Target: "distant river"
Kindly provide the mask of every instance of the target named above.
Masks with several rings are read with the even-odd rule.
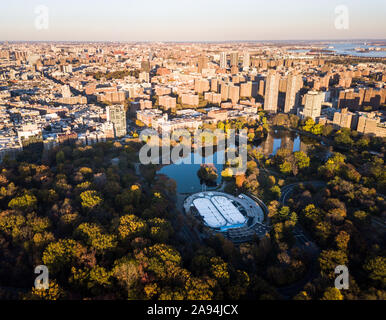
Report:
[[[358,42],[360,43],[334,43],[330,44],[323,49],[325,49],[333,51],[337,54],[348,55],[360,57],[370,57],[385,58],[386,56],[386,51],[370,51],[364,52],[356,51],[355,49],[357,48],[368,49],[371,47],[375,47],[375,46],[371,46],[367,45],[362,42]],[[311,50],[301,49],[297,49],[299,50],[289,50],[290,52],[307,53]],[[382,48],[386,48],[386,46],[376,46]]]
[[[333,47],[333,49],[329,49],[334,51],[339,54],[346,54],[361,57],[376,57],[381,58],[386,57],[386,51],[373,51],[361,52],[354,50],[357,48],[368,49],[375,46],[372,46],[366,45],[362,42],[363,43],[338,43],[330,44],[329,46]],[[386,46],[378,46],[382,48],[386,48]]]

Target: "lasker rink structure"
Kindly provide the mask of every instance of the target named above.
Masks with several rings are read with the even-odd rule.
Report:
[[[202,221],[205,225],[214,231],[222,234],[227,238],[235,243],[240,243],[250,241],[256,236],[263,238],[269,230],[269,227],[264,222],[267,211],[265,205],[261,202],[257,202],[245,194],[241,194],[237,197],[232,195],[214,191],[212,192],[203,192],[194,194],[188,197],[184,202],[185,213],[193,215]]]

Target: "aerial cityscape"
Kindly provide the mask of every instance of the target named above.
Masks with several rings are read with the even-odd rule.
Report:
[[[77,33],[74,29],[85,4],[80,4],[72,26],[62,29],[66,22],[67,8],[59,15],[61,4],[31,5],[30,19],[26,8],[20,8],[20,28],[13,28],[11,5],[4,5],[4,18],[0,25],[0,300],[386,300],[386,46],[385,3],[373,0],[368,4],[379,8],[372,23],[359,32],[358,19],[347,20],[351,11],[355,18],[360,15],[360,9],[336,5],[330,7],[331,19],[325,33],[314,38],[283,16],[282,37],[267,22],[272,16],[262,18],[267,28],[266,34],[253,34],[235,11],[234,30],[227,39],[212,30],[205,35],[198,25],[194,34],[190,14],[184,11],[178,20],[175,15],[180,6],[170,12],[170,20],[158,25],[156,12],[167,15],[161,8],[148,8],[154,35],[139,20],[135,35],[127,34],[123,13],[116,12],[116,25],[125,30],[113,37],[109,26],[114,18],[111,8],[106,9],[106,28],[99,38],[92,28],[102,29],[93,19],[102,15],[99,1]],[[213,13],[219,33],[229,27],[221,24],[219,13]],[[311,29],[323,28],[318,22],[306,21]],[[188,1],[193,15],[199,4]],[[111,7],[125,6],[122,1],[112,1]],[[206,25],[206,12],[196,23]],[[186,15],[186,21],[179,31],[177,26]]]

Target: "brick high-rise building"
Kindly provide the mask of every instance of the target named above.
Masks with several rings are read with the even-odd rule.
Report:
[[[227,83],[222,83],[220,88],[221,96],[223,101],[227,101],[229,97],[229,85],[225,84]]]
[[[229,98],[235,106],[239,101],[240,95],[240,88],[241,87],[232,85],[233,86],[229,86]]]
[[[372,113],[359,113],[358,123],[357,127],[357,131],[362,133],[365,134],[373,134],[377,136],[384,137],[386,136],[386,127],[381,125],[380,120],[380,118],[376,116]]]
[[[165,110],[174,109],[176,109],[176,98],[166,95],[164,96],[160,96],[159,99],[159,105],[164,107]]]
[[[300,93],[300,89],[302,88],[303,84],[302,76],[300,75],[290,75],[287,80],[287,84],[285,101],[284,112],[287,113],[292,113],[296,112],[296,107],[297,107],[299,103]]]
[[[206,92],[210,90],[210,85],[208,80],[206,79],[195,79],[195,92],[200,93]]]
[[[386,97],[386,89],[384,88],[379,90],[375,90],[372,88],[360,88],[357,92],[352,89],[343,90],[339,92],[339,97],[338,104],[339,108],[349,108],[350,110],[357,111],[364,107],[371,106],[369,107],[378,108],[385,103]]]
[[[238,66],[239,62],[239,53],[237,52],[232,52],[230,55],[231,66]]]
[[[259,80],[258,85],[258,95],[262,97],[264,97],[265,88],[265,84],[264,80]]]
[[[221,103],[221,94],[217,93],[210,92],[206,92],[204,96],[204,99],[209,102],[211,103],[220,105]]]
[[[219,88],[219,83],[218,79],[211,79],[210,82],[210,91],[213,92],[217,93],[219,89],[218,86]]]
[[[242,83],[240,86],[240,96],[243,97],[251,97],[252,95],[252,82],[245,82],[247,83]]]
[[[274,72],[270,72],[267,77],[266,82],[265,96],[264,103],[264,110],[272,113],[276,113],[278,108],[278,102],[279,88],[280,76],[278,73]]]
[[[243,61],[243,68],[249,68],[250,66],[250,53],[248,52],[244,52]]]
[[[201,56],[198,58],[198,62],[197,64],[198,68],[198,72],[201,73],[202,73],[203,69],[206,69],[208,65],[208,58],[205,56]]]
[[[349,113],[347,108],[345,108],[340,111],[342,112],[335,112],[334,115],[333,120],[333,124],[339,127],[350,128],[352,128],[353,119],[353,115],[350,111]]]
[[[196,106],[196,108],[199,104],[199,97],[198,95],[188,94],[182,94],[181,97],[181,103],[187,105],[192,106]]]
[[[325,97],[325,93],[323,92],[309,91],[305,96],[305,104],[303,112],[303,116],[306,117],[310,117],[314,120],[316,120],[316,118],[320,117],[321,111],[321,106],[324,101]]]
[[[227,67],[227,54],[225,52],[221,52],[220,55],[220,68],[222,69],[226,69]]]

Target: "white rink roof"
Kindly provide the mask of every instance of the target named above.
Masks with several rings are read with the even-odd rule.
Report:
[[[200,214],[203,218],[206,224],[210,227],[215,228],[219,228],[227,225],[227,221],[224,218],[209,199],[205,198],[198,198],[193,201],[194,206],[196,207]]]
[[[209,197],[206,197],[202,194],[203,197],[193,200],[193,204],[199,212],[202,217],[207,225],[212,228],[219,228],[227,226],[238,225],[246,223],[246,218],[240,212],[233,204],[229,199],[223,196],[212,196],[208,193]]]
[[[230,225],[242,224],[245,223],[246,219],[228,198],[221,196],[215,196],[211,198],[211,201],[221,213],[224,218],[228,221]]]

